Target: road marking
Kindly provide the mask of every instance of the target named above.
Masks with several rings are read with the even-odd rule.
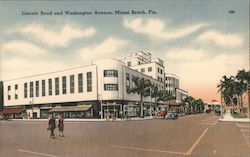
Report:
[[[171,151],[163,150],[152,149],[142,148],[138,148],[125,146],[111,145],[111,147],[117,148],[130,150],[141,151],[154,152],[161,153],[176,154],[182,155],[186,155],[186,153],[180,152]]]
[[[203,122],[202,123],[198,123],[198,124],[207,125],[215,125],[216,123]]]
[[[21,152],[33,154],[44,156],[51,157],[60,157],[56,155],[54,155],[43,153],[35,152],[27,150],[19,149],[17,150],[20,152]]]
[[[205,135],[208,130],[208,127],[195,142],[192,146],[186,153],[186,155],[191,155],[192,152],[198,144],[204,135]]]
[[[115,145],[110,145],[110,146],[115,148],[124,149],[138,151],[145,151],[150,152],[165,153],[172,154],[187,155],[191,155],[196,146],[197,146],[202,138],[206,133],[208,131],[208,127],[195,142],[190,149],[186,152],[182,152],[170,151],[164,150],[152,149],[131,147],[127,146]]]

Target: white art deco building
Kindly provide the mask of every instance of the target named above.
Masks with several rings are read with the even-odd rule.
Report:
[[[138,116],[140,111],[139,104],[140,98],[138,93],[128,93],[129,89],[136,86],[132,80],[136,77],[148,79],[162,91],[165,87],[165,71],[163,62],[160,58],[151,59],[151,53],[135,52],[123,60],[107,59],[98,60],[89,65],[58,71],[3,81],[4,105],[5,108],[20,108],[24,110],[24,116],[32,118],[47,118],[49,113],[58,114],[62,114],[66,117],[97,118],[103,117],[107,114],[111,114],[117,118],[125,113],[130,115],[128,116]],[[154,98],[144,97],[145,107],[145,114],[148,114],[149,104],[153,104],[154,109],[157,110],[157,104]]]

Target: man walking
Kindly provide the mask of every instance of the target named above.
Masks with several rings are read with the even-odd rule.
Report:
[[[55,138],[54,131],[55,127],[56,129],[56,124],[54,116],[50,116],[49,122],[48,126],[49,125],[48,129],[51,131],[50,134],[50,138],[54,139]]]

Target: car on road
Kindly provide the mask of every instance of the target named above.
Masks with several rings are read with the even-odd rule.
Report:
[[[217,116],[221,116],[221,111],[219,110],[214,110],[215,115]]]
[[[160,111],[156,114],[156,118],[159,119],[164,119],[167,114],[167,111]]]
[[[171,120],[177,119],[178,115],[177,112],[173,111],[170,111],[170,113],[169,111],[165,117],[165,119],[173,119]]]
[[[209,113],[213,110],[209,109],[206,109],[205,112],[207,113]]]

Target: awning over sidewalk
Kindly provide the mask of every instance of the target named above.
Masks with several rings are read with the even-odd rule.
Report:
[[[3,115],[14,114],[18,114],[22,112],[24,110],[20,109],[5,109],[2,111],[0,111],[0,114]]]
[[[48,111],[51,112],[63,112],[78,111],[85,111],[89,110],[92,106],[93,105],[83,105],[81,106],[72,106],[58,107],[53,108],[50,110]]]

